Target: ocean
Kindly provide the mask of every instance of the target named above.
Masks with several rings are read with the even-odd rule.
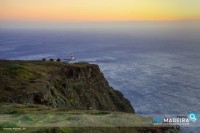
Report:
[[[43,28],[18,28],[0,27],[0,59],[23,60],[40,60],[43,58],[58,58],[65,59],[72,53],[78,61],[86,61],[90,63],[94,63],[99,65],[101,70],[112,87],[122,92],[127,99],[131,102],[137,114],[149,116],[161,116],[168,115],[173,117],[186,115],[190,112],[197,112],[200,116],[200,29],[199,22],[190,22],[186,21],[182,22],[125,22],[113,23],[71,24],[62,25],[58,28],[54,27],[52,28],[47,26]],[[194,132],[198,133],[200,130],[199,121],[188,127],[183,127],[183,133],[189,133]]]

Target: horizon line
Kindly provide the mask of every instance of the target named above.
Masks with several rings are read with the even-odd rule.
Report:
[[[59,21],[45,20],[0,20],[0,23],[6,23],[4,22],[8,23],[6,22],[11,23],[113,23],[128,22],[177,22],[192,21],[200,21],[200,19],[162,19],[158,20],[154,19],[155,20],[151,19],[153,20],[147,20],[143,19],[145,20],[83,20],[79,21],[75,20]]]

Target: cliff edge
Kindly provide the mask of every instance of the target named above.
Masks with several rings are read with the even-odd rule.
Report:
[[[97,110],[114,111],[134,113],[134,110],[130,103],[122,94],[122,93],[110,87],[108,83],[104,77],[98,66],[94,64],[80,63],[70,64],[58,62],[26,61],[11,61],[1,60],[0,63],[0,102],[16,103],[25,104],[40,104],[50,106],[57,108],[64,108],[67,110],[90,110],[94,109]]]

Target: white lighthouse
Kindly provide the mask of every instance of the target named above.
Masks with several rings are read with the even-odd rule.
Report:
[[[70,54],[70,61],[74,61],[75,59],[73,54]]]
[[[78,62],[75,58],[73,54],[70,54],[70,59],[69,63],[74,63]]]

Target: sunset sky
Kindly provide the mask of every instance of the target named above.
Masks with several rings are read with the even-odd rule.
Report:
[[[0,21],[120,21],[143,20],[200,20],[200,0],[0,0]]]

